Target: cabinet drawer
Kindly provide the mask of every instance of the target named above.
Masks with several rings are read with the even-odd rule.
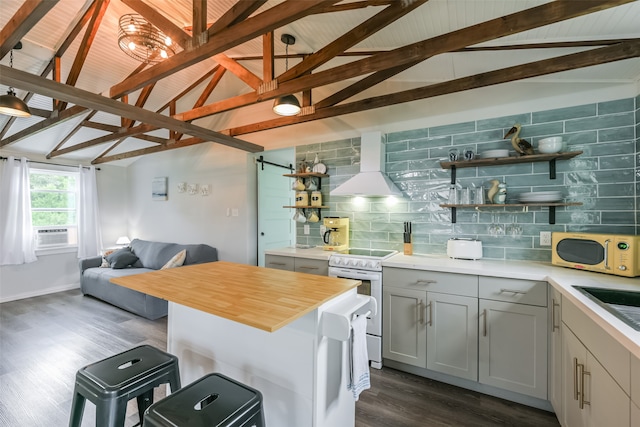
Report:
[[[328,275],[328,260],[322,260],[302,258],[295,258],[294,267],[294,271],[304,273],[326,276]]]
[[[448,294],[476,297],[478,296],[478,276],[472,275],[428,271],[388,267],[383,267],[383,285],[399,287],[410,289],[423,290]]]
[[[525,304],[547,307],[547,282],[531,281],[505,278],[489,277],[481,276],[479,279],[479,297],[484,299]]]
[[[265,255],[265,267],[290,271],[294,271],[294,258],[292,257],[273,255]]]

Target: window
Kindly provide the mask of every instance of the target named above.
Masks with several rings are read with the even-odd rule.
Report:
[[[77,228],[78,173],[35,169],[31,168],[30,173],[31,219],[36,241],[36,249],[50,249],[77,246]]]

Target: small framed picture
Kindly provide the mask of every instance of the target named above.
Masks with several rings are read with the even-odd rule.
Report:
[[[168,198],[167,181],[167,177],[155,177],[152,182],[152,200],[163,201],[167,200]]]

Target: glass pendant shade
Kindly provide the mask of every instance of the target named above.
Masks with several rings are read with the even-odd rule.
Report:
[[[273,107],[273,110],[276,114],[284,116],[292,116],[297,114],[301,111],[301,107],[298,100],[295,96],[290,94],[275,99]]]
[[[30,117],[31,115],[28,107],[24,101],[17,97],[15,93],[10,89],[6,95],[0,96],[0,114],[18,117]]]

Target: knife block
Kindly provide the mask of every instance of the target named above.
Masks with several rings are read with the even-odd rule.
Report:
[[[412,255],[413,253],[413,247],[412,243],[404,243],[404,255]]]

